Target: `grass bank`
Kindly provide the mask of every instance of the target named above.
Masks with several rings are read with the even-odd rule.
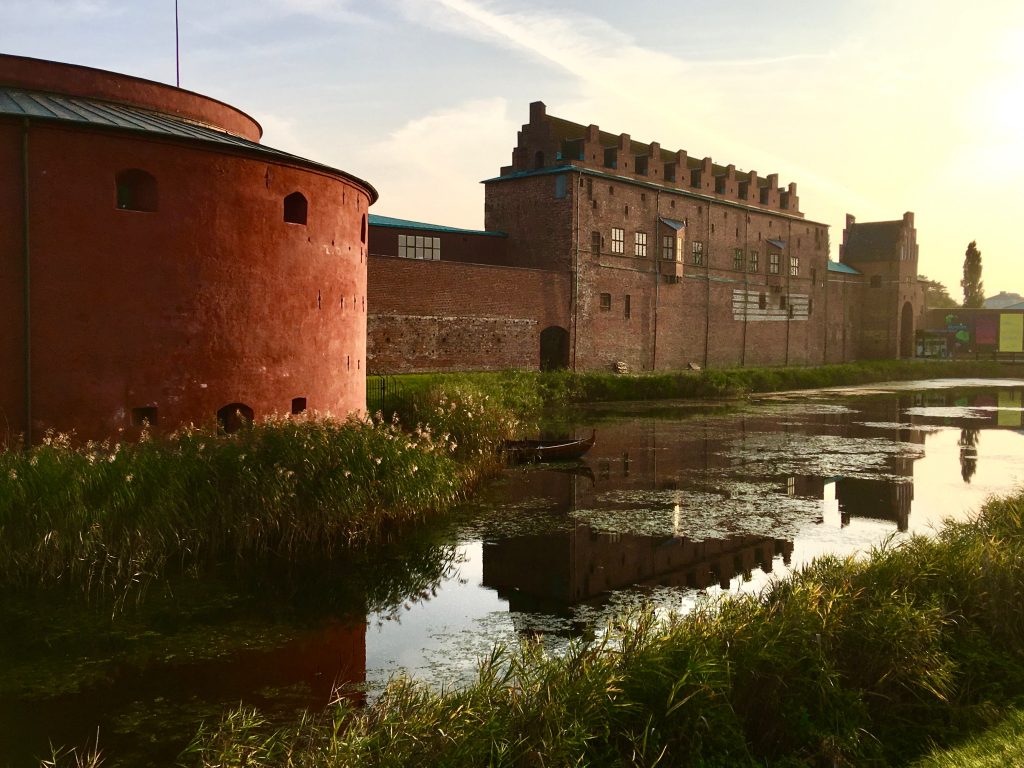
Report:
[[[953,746],[935,749],[924,757],[914,762],[910,768],[1000,768],[1024,765],[1024,709],[1014,708],[994,726]]]
[[[864,560],[825,557],[762,593],[708,604],[687,615],[660,619],[648,613],[626,618],[600,641],[574,645],[565,657],[547,657],[539,645],[528,643],[512,651],[497,650],[482,663],[476,682],[463,690],[438,693],[405,678],[393,682],[378,701],[364,710],[341,705],[327,714],[284,729],[268,729],[258,713],[239,710],[199,736],[183,759],[196,766],[525,766],[588,765],[816,766],[903,765],[927,752],[933,743],[945,744],[1000,720],[1024,688],[1024,494],[988,503],[974,521],[950,524],[934,538],[919,537],[879,548]]]
[[[229,436],[212,429],[185,429],[167,437],[145,439],[135,444],[90,443],[80,447],[66,436],[50,436],[29,451],[11,450],[0,453],[0,585],[5,589],[69,585],[120,599],[155,577],[232,563],[240,567],[305,561],[377,545],[466,495],[478,480],[497,469],[497,446],[517,430],[517,413],[503,401],[493,399],[477,387],[453,386],[423,401],[410,429],[379,419],[280,418],[268,420]]]
[[[811,367],[737,368],[647,373],[624,375],[600,372],[535,372],[519,371],[441,374],[410,374],[396,377],[400,394],[395,398],[397,412],[401,413],[415,403],[418,397],[439,387],[471,383],[498,396],[505,396],[518,407],[529,409],[541,405],[556,407],[580,403],[617,401],[736,397],[754,393],[863,384],[882,381],[969,377],[1002,378],[1024,376],[1024,364],[1008,364],[989,361],[943,361],[881,360]]]

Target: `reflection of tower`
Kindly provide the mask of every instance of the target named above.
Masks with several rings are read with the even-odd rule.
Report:
[[[912,478],[902,482],[856,478],[839,478],[836,483],[836,495],[843,525],[848,525],[852,516],[893,521],[901,533],[908,529],[911,504],[914,494],[914,488]]]
[[[977,469],[977,445],[979,437],[979,429],[961,429],[961,434],[958,443],[960,450],[960,459],[961,475],[964,482],[969,484]]]

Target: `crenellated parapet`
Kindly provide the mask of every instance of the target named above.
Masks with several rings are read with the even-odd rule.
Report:
[[[778,174],[759,176],[756,171],[738,171],[735,165],[718,165],[709,157],[694,159],[684,150],[671,151],[662,148],[659,142],[644,143],[633,140],[628,133],[611,134],[592,124],[586,126],[548,115],[544,103],[538,101],[530,104],[530,120],[518,133],[518,142],[513,151],[512,164],[501,169],[501,176],[563,166],[581,167],[656,184],[670,188],[802,217],[795,182],[780,188]]]

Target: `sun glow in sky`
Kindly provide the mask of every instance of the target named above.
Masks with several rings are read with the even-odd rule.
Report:
[[[554,115],[699,156],[796,183],[805,217],[831,225],[832,259],[836,258],[847,211],[862,221],[899,219],[907,209],[916,212],[921,272],[944,283],[959,301],[964,250],[975,239],[982,253],[986,295],[1002,290],[1024,293],[1024,273],[1017,264],[1018,220],[1024,205],[1024,4],[1017,0],[930,0],[821,2],[734,0],[730,3],[584,0],[219,0],[179,0],[182,87],[232,103],[261,122],[266,144],[350,171],[374,184],[381,194],[375,213],[473,228],[483,226],[483,180],[507,165],[530,101],[543,100]],[[0,51],[97,67],[170,83],[175,79],[174,0],[1,0]]]

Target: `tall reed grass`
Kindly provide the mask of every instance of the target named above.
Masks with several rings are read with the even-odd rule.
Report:
[[[28,451],[12,450],[0,453],[0,583],[5,588],[68,584],[117,597],[169,569],[179,572],[220,563],[294,562],[382,543],[401,529],[453,504],[498,464],[497,446],[519,427],[513,411],[474,388],[462,385],[424,400],[422,418],[406,429],[396,420],[315,417],[274,418],[231,435],[218,434],[215,429],[187,428],[165,438],[145,437],[135,444],[97,443],[76,446],[68,436],[50,435]]]
[[[688,615],[658,618],[648,611],[622,619],[599,640],[574,644],[565,657],[546,656],[539,643],[526,642],[514,651],[497,650],[482,662],[475,683],[463,689],[438,693],[405,678],[394,681],[375,704],[361,710],[342,703],[326,715],[283,729],[267,729],[257,713],[238,711],[199,735],[184,757],[188,764],[203,766],[550,766],[559,765],[616,766],[825,766],[898,765],[992,720],[1024,690],[1024,493],[990,502],[971,523],[950,523],[934,538],[918,537],[876,548],[867,559],[825,557],[761,594],[708,603]]]

